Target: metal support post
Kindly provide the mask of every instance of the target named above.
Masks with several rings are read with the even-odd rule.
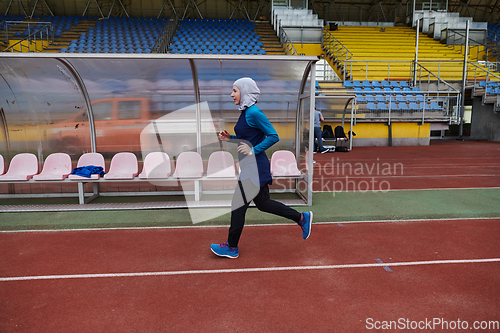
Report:
[[[419,29],[420,19],[418,19],[417,22],[416,34],[415,51],[414,69],[413,82],[414,87],[416,83],[417,81],[417,71],[418,57],[418,53],[419,35]]]
[[[465,94],[467,74],[468,59],[469,39],[469,20],[467,20],[466,23],[465,49],[464,60],[463,70],[462,87],[462,92],[460,109],[459,132],[459,139],[462,140],[463,138],[463,127],[465,107]]]

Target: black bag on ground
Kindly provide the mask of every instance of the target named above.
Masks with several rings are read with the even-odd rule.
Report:
[[[348,147],[344,146],[336,146],[335,148],[335,152],[347,152],[349,151]]]

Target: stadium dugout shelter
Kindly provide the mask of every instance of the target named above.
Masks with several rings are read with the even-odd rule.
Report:
[[[0,198],[41,197],[45,198],[78,197],[83,204],[98,196],[125,196],[172,195],[172,200],[155,207],[186,207],[186,203],[202,206],[229,206],[239,172],[237,143],[220,141],[216,133],[225,128],[231,133],[240,113],[230,96],[234,80],[243,77],[252,77],[262,91],[257,105],[266,114],[279,134],[280,141],[267,151],[269,159],[277,151],[291,151],[295,160],[289,167],[298,167],[298,172],[290,172],[288,165],[275,163],[271,192],[285,197],[277,199],[292,205],[312,205],[312,152],[308,152],[313,140],[313,118],[315,102],[315,64],[318,58],[306,56],[261,56],[141,54],[2,53],[0,57],[0,93],[0,154],[5,162],[0,173],[9,174],[12,159],[19,154],[31,154],[36,157],[37,169],[23,179],[0,178]],[[46,158],[55,153],[69,154],[71,158],[71,169],[81,165],[84,154],[97,153],[104,157],[103,168],[107,175],[88,178],[65,176],[60,179],[37,177],[44,170]],[[188,174],[193,162],[180,155],[187,152],[196,153],[202,160],[201,173]],[[146,171],[144,162],[149,153],[161,153],[164,159]],[[125,161],[131,161],[131,167],[123,167]],[[134,168],[134,157],[123,152],[134,154],[137,160]],[[79,205],[88,210],[93,205]],[[220,150],[230,153],[216,155]]]

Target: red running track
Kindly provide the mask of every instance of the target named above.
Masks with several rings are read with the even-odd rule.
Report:
[[[431,146],[391,147],[356,147],[348,153],[337,153],[315,154],[313,191],[370,191],[412,189],[471,188],[500,187],[500,143],[476,141],[447,141],[432,141]]]
[[[473,325],[475,321],[489,326],[500,320],[500,219],[474,219],[397,222],[379,222],[332,224],[315,224],[310,239],[303,241],[300,229],[295,225],[247,226],[240,243],[240,258],[233,260],[214,256],[208,246],[212,242],[225,240],[227,227],[38,232],[0,233],[0,332],[322,332],[361,332],[394,321],[394,325],[417,325],[421,322],[443,320],[449,325]],[[7,277],[27,277],[53,276],[38,280],[5,281]],[[456,260],[478,260],[495,259],[491,262],[460,262]],[[105,277],[94,277],[84,274],[115,274]],[[158,272],[157,276],[147,276],[146,272]],[[137,276],[120,276],[133,272]],[[360,267],[355,264],[368,264],[372,266]],[[444,326],[433,326],[435,332]]]

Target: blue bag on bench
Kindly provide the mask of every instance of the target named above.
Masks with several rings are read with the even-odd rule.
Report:
[[[98,166],[88,165],[90,166],[78,167],[73,169],[71,173],[71,174],[80,176],[88,178],[91,178],[92,174],[99,174],[100,176],[104,176],[104,172],[102,167]]]

